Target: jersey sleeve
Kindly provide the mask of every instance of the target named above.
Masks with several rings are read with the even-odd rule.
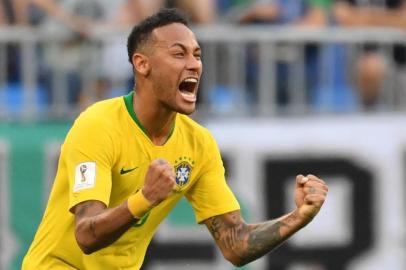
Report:
[[[225,171],[218,147],[213,137],[209,134],[204,145],[206,151],[202,151],[202,162],[205,162],[196,182],[192,188],[188,192],[185,196],[191,204],[195,213],[197,224],[211,217],[240,209],[239,203],[238,202],[225,180]]]
[[[78,118],[69,133],[62,148],[62,152],[64,156],[69,185],[69,210],[71,211],[74,206],[84,201],[91,200],[99,200],[107,206],[109,205],[112,182],[111,170],[114,157],[114,144],[109,129],[103,121],[95,117],[89,117],[85,115]]]

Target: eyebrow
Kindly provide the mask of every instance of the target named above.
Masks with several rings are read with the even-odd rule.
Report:
[[[178,46],[182,48],[182,50],[187,51],[187,47],[182,44],[183,43],[176,43],[172,45],[168,48],[172,48]],[[196,48],[194,48],[194,51],[201,51],[201,49],[199,45],[198,44]]]

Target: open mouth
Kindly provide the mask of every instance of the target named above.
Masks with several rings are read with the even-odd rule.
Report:
[[[196,101],[196,89],[198,84],[198,80],[199,79],[190,77],[185,79],[180,83],[179,88],[179,90],[184,98],[189,101],[193,102]]]

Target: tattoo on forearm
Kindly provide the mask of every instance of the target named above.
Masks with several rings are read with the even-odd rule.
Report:
[[[220,235],[219,230],[220,230],[222,225],[222,221],[219,218],[215,217],[214,217],[210,225],[210,231],[212,234],[215,240],[219,240],[220,239]]]
[[[94,202],[92,201],[87,201],[89,202],[85,202],[77,206],[78,208],[76,214],[77,221],[85,217],[88,211],[94,204]],[[97,217],[91,217],[88,224],[90,232],[94,238],[97,238],[96,231],[96,229]]]
[[[260,257],[272,250],[280,244],[289,236],[293,233],[293,225],[296,221],[297,215],[293,213],[282,220],[272,220],[260,224],[248,225],[242,220],[239,213],[229,213],[229,214],[212,218],[208,225],[209,230],[219,245],[228,250],[233,250],[236,256],[238,256],[242,262],[247,263]],[[282,233],[282,228],[286,228],[285,233]]]
[[[299,218],[298,214],[295,212],[292,213],[288,216],[285,218],[284,218],[283,222],[284,226],[289,227],[287,228],[292,227],[293,224],[296,223]]]
[[[281,238],[280,230],[281,226],[285,226],[283,222],[277,221],[272,220],[258,225],[250,232],[248,240],[247,250],[247,261],[251,261],[257,258],[262,256],[274,248],[281,243]]]
[[[85,215],[87,211],[94,203],[93,201],[89,201],[89,202],[84,203],[80,205],[78,205],[79,208],[77,212],[76,211],[76,216],[77,218],[81,218]]]
[[[235,213],[230,213],[226,215],[214,217],[211,219],[208,227],[215,240],[222,246],[228,249],[234,250],[238,253],[239,249],[244,245],[249,234],[249,229],[248,225],[243,222],[239,214]]]
[[[96,218],[92,218],[90,222],[90,229],[93,237],[96,238],[97,238],[96,231]]]

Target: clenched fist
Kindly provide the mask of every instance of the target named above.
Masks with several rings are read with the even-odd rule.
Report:
[[[296,176],[295,202],[301,216],[305,219],[309,221],[318,213],[326,198],[328,192],[328,188],[325,182],[319,178],[313,175],[309,175],[305,176],[301,175]]]
[[[150,165],[147,172],[145,177],[145,181],[144,185],[142,189],[143,194],[148,201],[150,201],[153,206],[157,205],[168,197],[174,189],[176,185],[176,178],[174,170],[172,165],[164,159],[160,158],[153,161]]]

